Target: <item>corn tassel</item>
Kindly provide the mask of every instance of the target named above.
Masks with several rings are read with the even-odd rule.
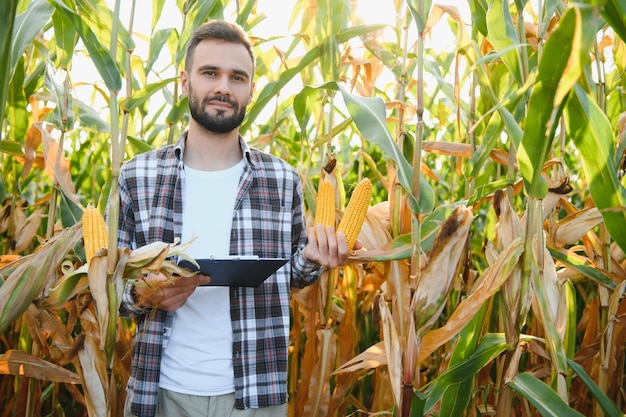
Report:
[[[338,226],[337,231],[343,231],[346,237],[349,250],[353,249],[356,242],[365,219],[365,217],[371,201],[372,185],[370,180],[366,178],[361,180],[353,192],[351,196],[343,216]]]
[[[316,203],[315,225],[321,224],[325,227],[330,226],[334,229],[335,225],[335,194],[333,184],[328,180],[323,180],[319,186]]]
[[[94,207],[89,206],[85,209],[82,216],[83,238],[86,257],[86,261],[89,262],[97,251],[108,246],[108,234],[106,225],[103,215]]]

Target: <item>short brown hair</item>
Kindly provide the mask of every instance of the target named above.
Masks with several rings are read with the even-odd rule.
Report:
[[[241,26],[237,24],[224,21],[215,20],[204,24],[196,28],[192,33],[188,42],[186,51],[185,66],[186,70],[190,70],[192,66],[194,53],[197,46],[202,40],[217,40],[225,42],[243,45],[246,49],[251,57],[253,69],[255,65],[255,59],[251,44],[248,36]]]

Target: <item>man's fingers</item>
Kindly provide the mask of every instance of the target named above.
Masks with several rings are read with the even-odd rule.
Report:
[[[175,279],[169,278],[162,274],[149,273],[143,279],[146,286],[137,287],[136,292],[139,296],[139,304],[162,309],[168,311],[172,311],[181,306],[193,292],[197,286],[208,284],[210,281],[210,276],[204,275],[197,275],[190,277],[179,277]]]
[[[318,263],[323,266],[333,268],[346,263],[350,253],[348,249],[345,233],[340,231],[335,231],[333,227],[325,227],[320,224],[318,224],[307,229],[307,234],[309,242],[303,254],[307,260]]]
[[[210,281],[210,276],[206,275],[196,275],[194,276],[185,278],[181,278],[179,281],[182,285],[186,286],[195,287],[202,285],[208,284]]]

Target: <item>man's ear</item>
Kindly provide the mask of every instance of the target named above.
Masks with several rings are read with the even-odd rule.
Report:
[[[180,76],[180,82],[181,88],[183,95],[188,97],[188,75],[186,71],[182,70],[181,69]]]

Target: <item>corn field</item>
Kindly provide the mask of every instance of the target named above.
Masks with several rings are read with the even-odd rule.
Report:
[[[211,19],[235,20],[250,34],[256,53],[256,92],[240,131],[249,144],[289,161],[301,174],[308,220],[313,222],[318,185],[326,179],[334,186],[337,224],[357,182],[367,178],[373,185],[372,201],[359,237],[365,248],[354,252],[348,266],[325,271],[316,284],[292,293],[288,416],[517,416],[624,416],[626,411],[626,188],[626,3],[622,0],[460,0],[446,4],[424,0],[227,1],[167,0],[4,0],[0,1],[0,337],[0,416],[122,416],[134,324],[117,316],[122,287],[145,271],[177,272],[168,258],[184,252],[188,242],[162,242],[134,251],[116,246],[117,178],[121,164],[133,155],[171,143],[186,128],[188,103],[179,90],[178,77],[191,28]],[[91,206],[108,215],[108,244],[86,262],[81,213]],[[287,29],[268,36],[257,30],[277,8],[290,11]],[[388,12],[396,21],[363,21],[358,12],[366,7]],[[147,32],[135,30],[138,22],[150,22]],[[451,45],[442,49],[443,33]]]

